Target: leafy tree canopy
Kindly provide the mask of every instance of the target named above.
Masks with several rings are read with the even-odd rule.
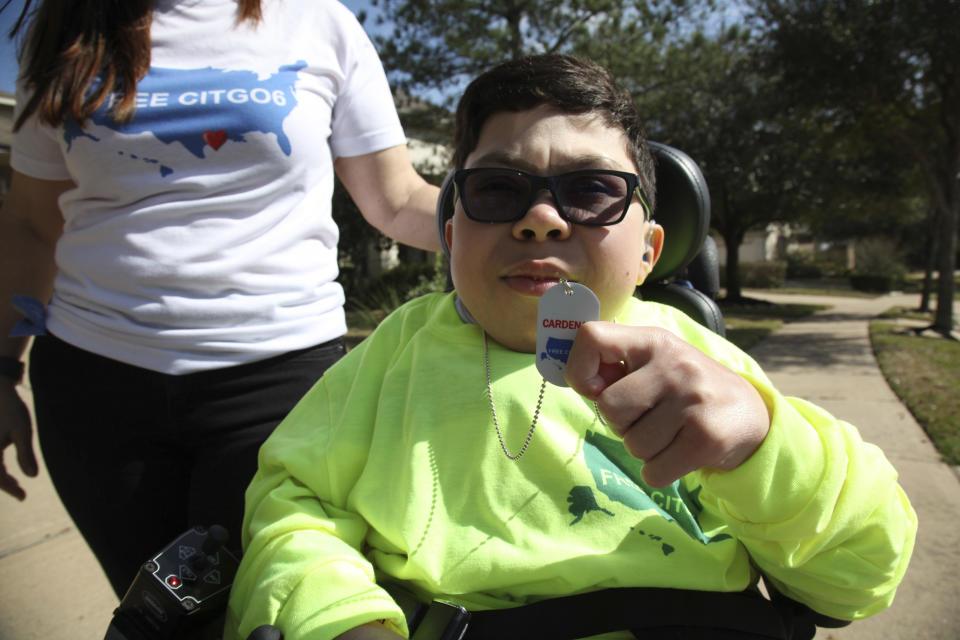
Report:
[[[634,56],[640,43],[648,55],[638,59],[638,63],[655,54],[660,43],[681,37],[714,5],[712,0],[512,0],[372,0],[382,12],[378,22],[393,25],[391,35],[374,38],[392,81],[401,89],[415,93],[438,91],[446,95],[448,104],[455,102],[458,91],[482,71],[499,62],[529,54],[570,52],[578,41],[608,39],[613,47],[624,46],[621,57]]]
[[[957,220],[960,213],[960,55],[954,43],[956,27],[960,22],[960,0],[945,0],[747,0],[763,38],[767,68],[781,77],[783,90],[796,103],[817,114],[853,148],[860,147],[866,160],[882,168],[881,149],[890,153],[885,163],[895,184],[897,173],[925,186],[934,229],[931,234],[939,244],[937,266],[940,275],[935,329],[948,336],[952,326],[953,274],[956,262]],[[909,163],[917,169],[912,174],[906,167]]]

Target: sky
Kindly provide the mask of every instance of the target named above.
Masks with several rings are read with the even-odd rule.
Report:
[[[18,17],[23,4],[23,0],[12,0],[10,4],[0,15],[0,90],[13,94],[17,70],[16,56],[14,43],[8,39],[7,34],[14,21]],[[1,6],[3,0],[0,0]]]

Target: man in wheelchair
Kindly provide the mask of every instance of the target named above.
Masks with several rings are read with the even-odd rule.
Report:
[[[840,623],[868,616],[889,606],[912,552],[917,520],[889,462],[852,427],[806,401],[782,396],[750,357],[674,308],[632,296],[659,259],[664,229],[651,219],[655,198],[653,162],[631,99],[595,64],[549,54],[506,63],[476,78],[458,104],[454,176],[446,187],[453,214],[443,225],[455,291],[414,299],[389,316],[372,335],[326,373],[262,447],[258,472],[247,493],[242,559],[230,597],[224,638],[244,638],[262,624],[277,626],[286,640],[408,637],[419,616],[415,603],[452,602],[448,637],[532,638],[799,637],[788,609]],[[755,589],[761,573],[777,604],[772,604]]]

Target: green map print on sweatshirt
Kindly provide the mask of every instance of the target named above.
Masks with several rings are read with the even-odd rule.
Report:
[[[631,456],[624,447],[622,442],[587,430],[584,445],[584,459],[593,476],[597,489],[610,499],[637,511],[653,510],[659,512],[666,520],[677,523],[688,535],[704,544],[721,541],[731,538],[727,533],[711,537],[705,536],[696,519],[703,509],[698,497],[701,487],[689,492],[678,480],[663,489],[656,489],[646,484],[641,477],[643,462]],[[570,495],[575,496],[576,487]],[[581,494],[578,500],[584,500]],[[572,513],[576,502],[571,508]]]

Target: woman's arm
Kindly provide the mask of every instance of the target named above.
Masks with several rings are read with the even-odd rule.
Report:
[[[435,210],[440,188],[427,183],[412,166],[406,146],[400,145],[372,153],[358,156],[338,158],[334,164],[336,172],[367,221],[386,235],[402,243],[429,251],[441,251],[435,218]]]
[[[55,274],[54,249],[62,232],[63,220],[58,203],[60,195],[74,184],[70,181],[50,181],[33,178],[13,170],[11,188],[0,210],[0,332],[0,357],[20,359],[26,346],[26,338],[7,338],[14,325],[22,318],[11,305],[12,295],[29,295],[46,302],[51,294]],[[37,474],[37,465],[32,446],[32,430],[27,410],[15,389],[17,379],[0,376],[0,456],[9,444],[14,446],[20,469],[29,477]],[[5,465],[0,457],[0,489],[22,501],[27,495],[14,477],[8,473]]]

